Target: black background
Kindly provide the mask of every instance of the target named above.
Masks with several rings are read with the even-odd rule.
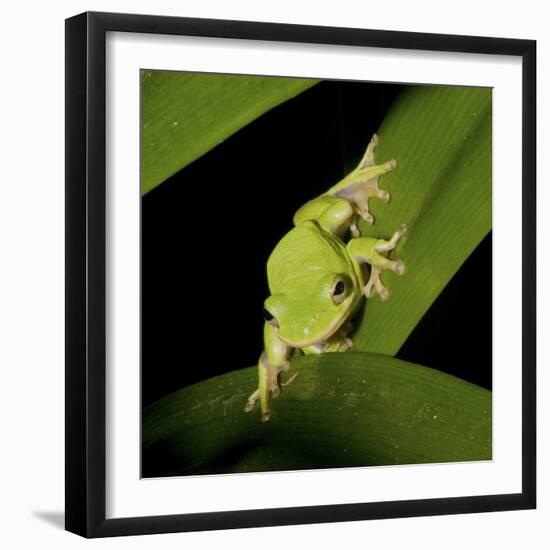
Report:
[[[268,294],[265,267],[268,256],[278,241],[292,226],[292,216],[301,205],[333,185],[358,162],[370,137],[378,128],[385,114],[402,87],[397,85],[325,81],[265,114],[143,197],[142,206],[142,406],[187,385],[228,371],[255,365],[262,349],[262,304]],[[490,233],[456,274],[404,344],[397,357],[441,370],[491,389],[492,383],[492,243]]]

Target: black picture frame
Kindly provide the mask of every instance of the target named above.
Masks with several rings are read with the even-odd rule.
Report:
[[[204,19],[89,12],[66,19],[66,529],[81,536],[97,537],[329,522],[527,509],[536,507],[536,329],[536,217],[535,194],[536,162],[536,41],[528,40],[448,35]],[[523,215],[522,278],[522,492],[511,494],[301,507],[106,519],[106,411],[106,231],[105,148],[106,126],[105,94],[106,86],[105,46],[107,31],[228,38],[336,45],[346,45],[515,56],[522,59],[523,112],[522,129],[522,210]]]

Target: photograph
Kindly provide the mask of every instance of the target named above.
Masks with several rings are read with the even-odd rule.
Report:
[[[150,478],[488,461],[493,459],[493,350],[492,133],[493,89],[484,87],[287,77],[283,75],[227,74],[141,68],[140,75],[140,229],[140,301],[141,477]]]

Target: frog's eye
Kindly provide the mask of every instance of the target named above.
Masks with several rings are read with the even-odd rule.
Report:
[[[265,321],[269,324],[277,328],[279,326],[277,321],[275,317],[264,307],[263,310],[263,316]]]
[[[341,279],[336,279],[332,287],[331,294],[333,302],[337,305],[341,303],[344,299],[346,295],[346,286],[345,282]]]

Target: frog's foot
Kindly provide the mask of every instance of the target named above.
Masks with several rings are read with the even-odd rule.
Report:
[[[396,159],[391,159],[381,164],[375,164],[374,153],[379,141],[378,135],[374,134],[361,160],[354,170],[327,191],[323,196],[331,196],[347,200],[353,208],[354,213],[360,215],[367,223],[372,224],[375,220],[371,214],[370,215],[368,202],[371,196],[387,202],[391,199],[389,192],[379,188],[378,182],[380,177],[396,168],[397,164]],[[352,237],[358,237],[354,233]]]
[[[398,241],[407,230],[407,226],[403,224],[398,231],[397,230],[389,241],[380,239],[375,243],[369,262],[372,266],[369,280],[364,288],[364,293],[367,298],[371,297],[374,289],[379,295],[384,302],[388,299],[390,294],[388,289],[383,285],[380,277],[383,270],[390,270],[401,276],[405,271],[405,267],[403,262],[390,260],[386,257],[389,252],[394,249]]]
[[[380,276],[382,269],[378,267],[372,267],[370,277],[364,289],[364,295],[369,299],[373,294],[373,288],[384,302],[388,300],[390,294],[388,289],[383,285],[381,281]]]
[[[380,165],[374,165],[363,168],[359,168],[354,175],[355,184],[352,193],[352,199],[357,208],[358,213],[367,223],[371,224],[375,221],[369,211],[369,199],[374,197],[388,203],[391,197],[389,192],[379,188],[379,180],[381,176],[395,169],[397,165],[396,159],[392,159]]]
[[[374,223],[374,219],[369,210],[369,198],[378,198],[386,203],[390,200],[390,192],[379,188],[379,180],[381,176],[395,169],[397,165],[395,158],[388,161],[379,165],[374,165],[364,166],[360,163],[358,167],[345,178],[345,186],[335,190],[334,195],[340,198],[344,198],[349,201],[354,206],[354,210],[369,224]]]
[[[399,261],[397,262],[389,262],[393,264],[393,267],[384,268],[377,266],[372,266],[370,277],[364,288],[364,295],[369,299],[373,294],[373,289],[375,290],[383,301],[387,301],[390,296],[390,292],[383,284],[380,277],[383,269],[389,269],[400,275],[404,273],[404,264]]]
[[[280,372],[288,370],[289,366],[288,361],[279,367],[274,367],[269,365],[265,352],[261,356],[258,364],[259,372],[259,386],[257,390],[251,394],[246,403],[244,409],[245,413],[253,410],[255,404],[259,399],[262,416],[262,421],[268,421],[271,417],[271,411],[269,405],[270,399],[277,398],[281,392],[281,386],[278,379]],[[290,383],[288,380],[286,383]]]

